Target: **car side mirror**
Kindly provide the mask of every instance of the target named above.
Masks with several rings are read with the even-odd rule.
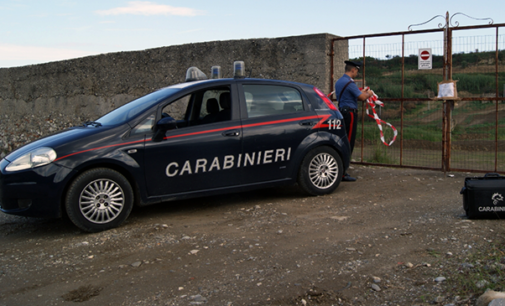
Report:
[[[175,119],[171,117],[164,117],[157,122],[155,126],[155,134],[153,138],[153,141],[161,141],[167,131],[172,130],[177,128],[177,123]]]

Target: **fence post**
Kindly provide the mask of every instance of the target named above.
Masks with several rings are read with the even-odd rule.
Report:
[[[451,140],[453,124],[452,123],[452,111],[455,104],[455,100],[444,100],[443,125],[443,147],[442,166],[444,173],[451,170]],[[443,78],[445,81],[452,80],[452,31],[450,27],[449,16],[449,12],[446,12],[446,24],[444,30],[444,74]]]

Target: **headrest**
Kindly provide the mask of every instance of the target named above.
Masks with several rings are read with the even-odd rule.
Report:
[[[207,113],[211,114],[220,112],[219,111],[219,105],[217,99],[213,98],[209,98],[206,103],[206,107]]]
[[[231,97],[230,92],[223,92],[225,93],[221,93],[219,100],[219,105],[220,103],[221,108],[226,109],[231,109]]]

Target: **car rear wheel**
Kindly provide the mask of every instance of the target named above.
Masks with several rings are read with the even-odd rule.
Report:
[[[343,174],[343,164],[341,159],[337,152],[333,149],[328,147],[318,147],[309,152],[304,158],[299,171],[298,182],[303,191],[311,195],[322,195],[331,193],[337,188],[341,181]]]
[[[106,168],[95,168],[82,173],[72,182],[66,196],[65,203],[65,208],[70,219],[76,226],[85,231],[90,232],[96,232],[105,230],[116,227],[123,223],[129,215],[132,209],[134,196],[131,186],[127,179],[121,174],[114,170]]]

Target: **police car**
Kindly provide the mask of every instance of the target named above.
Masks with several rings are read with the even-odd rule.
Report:
[[[309,195],[322,195],[334,192],[349,165],[349,145],[340,112],[318,88],[310,85],[286,81],[244,78],[244,62],[234,62],[234,78],[220,78],[220,67],[212,67],[210,79],[194,66],[187,71],[186,82],[161,89],[126,104],[93,121],[32,142],[12,152],[0,161],[0,208],[4,213],[34,217],[60,217],[66,214],[75,225],[84,231],[95,232],[117,227],[127,218],[135,204],[141,206],[178,199],[240,191],[296,183]]]

